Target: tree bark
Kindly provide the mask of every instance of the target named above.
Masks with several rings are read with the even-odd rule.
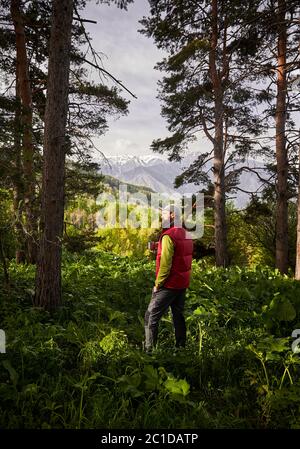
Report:
[[[16,263],[24,263],[26,260],[26,255],[24,245],[24,235],[22,223],[22,204],[24,196],[24,191],[22,171],[21,156],[22,152],[21,147],[21,106],[19,92],[18,74],[16,74],[16,106],[14,126],[14,160],[15,162],[14,167],[13,184],[14,196],[13,201],[15,220],[16,244]]]
[[[214,97],[215,128],[214,143],[214,164],[213,168],[214,176],[214,211],[215,233],[216,266],[224,266],[228,266],[227,241],[227,233],[225,203],[225,181],[224,158],[223,100],[223,94],[222,81],[217,69],[217,56],[218,34],[218,0],[212,0],[212,30],[209,57],[209,69],[213,87]]]
[[[296,262],[295,275],[295,279],[300,280],[300,129],[299,131],[299,162],[298,177],[299,175],[298,182],[298,188],[297,209],[297,234],[296,253]]]
[[[36,242],[37,234],[37,219],[35,211],[35,188],[34,151],[32,125],[33,116],[32,107],[32,94],[29,73],[29,67],[26,46],[26,40],[25,31],[21,11],[21,0],[11,0],[11,14],[14,25],[16,40],[16,65],[18,88],[21,101],[22,146],[22,157],[24,177],[24,206],[26,218],[26,258],[29,263],[35,263],[37,255],[37,246]]]
[[[286,57],[287,35],[285,19],[286,11],[286,4],[285,0],[278,0],[277,26],[278,30],[277,53],[277,88],[276,111],[276,150],[277,172],[277,199],[276,222],[276,267],[283,273],[287,273],[288,269],[288,209],[287,188],[288,166],[288,158],[286,144],[285,128],[286,120],[286,91],[287,87],[286,72]]]
[[[61,241],[63,233],[64,203],[65,152],[67,143],[66,126],[68,107],[69,73],[70,63],[71,33],[73,9],[73,0],[53,0],[53,5],[49,55],[47,94],[45,117],[43,174],[42,175],[42,202],[41,235],[36,278],[36,284],[35,305],[51,310],[61,303]]]

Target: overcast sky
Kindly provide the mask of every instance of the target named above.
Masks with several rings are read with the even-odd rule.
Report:
[[[153,139],[168,136],[165,120],[160,116],[160,103],[157,97],[157,81],[162,77],[162,73],[154,69],[154,65],[163,58],[163,52],[157,49],[152,39],[148,38],[137,31],[141,26],[138,22],[143,16],[147,16],[149,11],[149,5],[147,0],[137,0],[129,5],[127,11],[121,10],[114,5],[109,6],[104,4],[96,5],[95,1],[89,2],[82,16],[88,19],[96,20],[98,24],[85,24],[93,40],[92,44],[96,51],[104,53],[103,61],[104,67],[118,79],[137,96],[137,100],[131,97],[127,92],[123,90],[123,96],[131,101],[129,107],[129,114],[116,120],[109,121],[111,127],[106,134],[100,138],[95,140],[96,145],[106,156],[132,154],[151,154],[150,146]]]
[[[169,135],[165,120],[160,116],[161,106],[157,97],[157,82],[164,74],[154,69],[154,65],[164,57],[164,53],[157,48],[152,39],[137,32],[142,27],[139,21],[142,17],[149,15],[149,4],[147,0],[135,0],[133,4],[129,5],[127,11],[121,10],[114,5],[96,4],[96,0],[92,0],[87,3],[87,8],[81,13],[84,18],[96,20],[97,24],[86,23],[86,27],[92,39],[93,46],[97,52],[104,53],[103,60],[104,67],[118,79],[137,96],[137,100],[131,97],[126,91],[121,92],[123,96],[130,101],[129,114],[116,120],[109,120],[110,128],[104,136],[95,139],[96,146],[108,157],[112,155],[124,155],[131,154],[138,155],[151,154],[150,146],[153,139],[163,138]],[[207,140],[204,135],[198,135],[198,141],[190,146],[191,151],[206,151],[211,148],[211,144]],[[99,75],[91,68],[91,76],[99,81]]]

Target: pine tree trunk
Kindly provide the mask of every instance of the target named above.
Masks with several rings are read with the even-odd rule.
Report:
[[[223,138],[223,109],[222,100],[216,98],[215,105],[215,134],[214,157],[214,184],[215,188],[214,193],[214,212],[215,234],[216,260],[216,265],[225,267],[228,265],[227,246],[227,230],[226,221],[225,198],[224,166],[224,151],[223,149],[224,145]]]
[[[296,253],[296,262],[295,275],[295,279],[300,280],[300,129],[299,131],[299,158],[298,179],[298,189],[297,210],[297,234]]]
[[[47,95],[45,118],[44,144],[42,186],[42,203],[41,234],[36,280],[36,286],[35,305],[49,309],[53,309],[61,303],[61,241],[63,233],[64,203],[65,152],[67,143],[66,126],[68,107],[69,73],[70,63],[71,33],[73,9],[73,0],[53,0],[53,6],[49,55]]]
[[[276,149],[277,171],[277,199],[276,222],[276,266],[282,274],[288,272],[288,212],[287,189],[288,163],[288,158],[286,144],[285,128],[286,118],[286,91],[287,87],[286,74],[286,50],[287,42],[285,18],[286,8],[285,0],[278,0],[278,12],[277,16],[278,38],[277,49],[278,53],[277,60],[277,89],[276,112]]]
[[[35,211],[35,182],[34,159],[34,151],[32,125],[33,114],[32,113],[32,96],[29,72],[29,68],[27,55],[25,31],[21,11],[21,0],[11,0],[11,14],[14,25],[16,40],[16,63],[18,87],[21,103],[22,142],[22,152],[24,179],[24,206],[26,218],[26,258],[29,263],[35,263],[37,255],[37,246],[36,242],[37,234],[37,219]]]
[[[217,0],[212,0],[212,29],[209,59],[209,67],[213,88],[214,95],[215,121],[214,152],[214,214],[215,236],[216,266],[228,266],[227,243],[226,215],[225,204],[225,198],[224,145],[223,109],[223,97],[222,84],[217,69],[217,63],[216,59],[218,40],[218,4]]]
[[[16,73],[16,102],[17,102],[15,114],[14,133],[14,173],[13,177],[14,195],[13,201],[15,220],[16,244],[16,263],[24,263],[26,260],[26,254],[24,248],[24,234],[22,224],[22,203],[24,196],[24,189],[22,176],[21,153],[21,106],[19,94],[19,89],[18,76]]]

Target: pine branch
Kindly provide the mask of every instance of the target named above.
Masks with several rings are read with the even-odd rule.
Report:
[[[98,55],[93,48],[84,26],[82,24],[82,29],[87,42],[89,48],[90,48],[94,62],[89,61],[85,58],[77,57],[81,60],[87,63],[91,66],[102,72],[107,75],[115,82],[119,85],[131,95],[136,99],[138,98],[128,89],[118,80],[111,74],[106,70],[104,68],[100,67],[97,58],[101,60]],[[75,12],[78,19],[81,21],[81,18],[78,12],[76,7],[74,7]]]
[[[73,17],[73,20],[77,20],[83,23],[83,22],[97,24],[97,21],[87,19],[83,19],[79,17]]]
[[[109,76],[109,77],[119,85],[131,95],[136,99],[138,98],[118,80],[106,70],[102,68],[97,64],[95,64],[85,58],[79,57],[77,58],[79,59],[102,72]]]

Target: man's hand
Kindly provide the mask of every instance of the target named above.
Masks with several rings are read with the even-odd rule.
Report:
[[[153,293],[156,293],[158,291],[159,287],[155,286],[153,288]]]

